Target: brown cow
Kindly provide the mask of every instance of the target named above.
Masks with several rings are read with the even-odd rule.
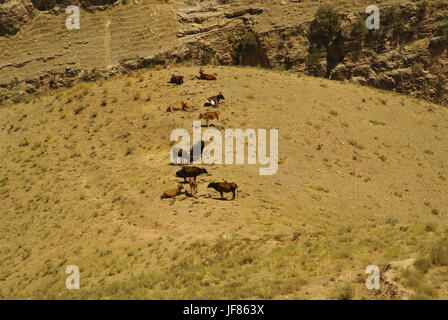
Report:
[[[164,191],[165,192],[161,195],[161,199],[168,198],[173,198],[177,196],[182,194],[183,193],[182,191],[183,187],[182,185],[178,185],[177,189],[172,189]]]
[[[200,114],[199,119],[205,119],[207,124],[207,127],[209,127],[209,121],[215,119],[218,121],[219,121],[219,112],[217,111],[213,111],[215,112],[207,112],[203,114]]]
[[[191,195],[193,195],[197,193],[198,192],[197,189],[197,182],[190,177],[189,180],[190,187],[190,191]]]
[[[217,80],[217,78],[213,75],[208,74],[204,73],[203,69],[201,68],[199,72],[200,76],[196,78],[199,78],[197,79],[208,80]]]
[[[181,110],[183,111],[187,111],[188,105],[185,103],[181,101],[177,101],[175,102],[170,104],[166,111],[168,112],[172,112]]]
[[[219,192],[220,192],[221,198],[221,199],[225,199],[223,195],[223,193],[227,193],[232,192],[233,194],[232,200],[235,200],[235,193],[238,197],[238,187],[235,183],[221,182],[213,182],[208,185],[208,188],[212,188]]]

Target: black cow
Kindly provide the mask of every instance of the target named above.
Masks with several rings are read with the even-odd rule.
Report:
[[[186,178],[191,177],[193,177],[196,182],[196,177],[203,173],[208,174],[207,170],[206,169],[193,166],[183,166],[182,169],[175,173],[176,177],[184,178],[184,182],[186,182]]]
[[[218,95],[208,98],[204,106],[208,106],[217,107],[219,105],[220,101],[221,100],[225,100],[225,97],[221,94],[223,93],[219,93]]]
[[[169,83],[178,84],[176,85],[180,85],[184,82],[183,81],[184,76],[174,75],[174,73],[171,77],[171,79]]]

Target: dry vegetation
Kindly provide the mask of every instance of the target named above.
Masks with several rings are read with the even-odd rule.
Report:
[[[0,109],[0,298],[59,298],[240,299],[244,298],[279,299],[421,299],[448,298],[447,172],[445,166],[447,156],[448,112],[442,107],[388,92],[284,72],[249,68],[207,68],[208,73],[218,74],[218,81],[210,83],[193,79],[199,69],[181,66],[163,70],[148,69],[132,74],[56,90],[42,97],[21,96]],[[199,198],[180,196],[173,200],[160,200],[161,191],[177,186],[174,173],[178,168],[169,164],[170,133],[175,127],[191,130],[192,122],[206,109],[202,106],[206,98],[222,91],[227,100],[219,107],[222,117],[216,128],[279,128],[279,172],[273,176],[258,176],[258,166],[206,165],[211,176],[199,176]],[[215,192],[205,188],[208,182],[225,180],[237,182],[241,197],[236,201],[219,201]],[[378,291],[366,290],[364,269],[371,264],[378,265],[388,278],[388,283]],[[65,266],[76,264],[81,268],[81,289],[69,291],[65,287]],[[197,109],[184,113],[165,113],[167,105],[181,98]],[[186,75],[182,87],[167,84],[171,73]]]

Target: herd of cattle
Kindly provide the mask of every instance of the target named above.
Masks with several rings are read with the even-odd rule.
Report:
[[[190,191],[190,195],[193,196],[198,193],[198,186],[196,180],[197,176],[208,173],[206,169],[193,166],[183,166],[182,169],[176,172],[175,176],[179,178],[184,178],[184,183],[187,183],[187,178],[189,179]],[[207,188],[211,188],[219,192],[222,200],[224,198],[224,193],[233,193],[232,201],[238,194],[238,187],[235,183],[231,183],[224,181],[226,182],[213,182],[209,183]],[[177,188],[164,191],[160,199],[173,198],[184,193],[184,188],[180,183]],[[168,106],[167,112],[181,111],[187,111],[189,107],[184,101],[176,101]],[[207,107],[218,107],[221,100],[225,100],[225,97],[220,92],[218,95],[208,98],[204,105]],[[199,115],[199,119],[205,119],[208,128],[210,121],[215,119],[219,121],[219,111],[211,111]],[[206,80],[217,80],[216,76],[204,73],[204,70],[200,69],[197,79]],[[184,76],[178,75],[172,75],[169,83],[180,85],[184,82]],[[204,141],[201,141],[201,156],[205,146]],[[193,152],[191,149],[189,160],[193,163]],[[180,149],[177,156],[181,157],[184,152]]]

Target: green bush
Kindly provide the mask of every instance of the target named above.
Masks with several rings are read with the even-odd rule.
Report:
[[[365,19],[361,16],[358,15],[357,19],[352,31],[352,34],[359,37],[365,37],[368,35],[369,31],[366,26],[365,23]]]
[[[320,6],[315,15],[315,19],[311,27],[311,34],[313,37],[321,39],[328,43],[331,38],[335,35],[339,27],[340,19],[338,13],[329,5],[325,4],[325,5]]]
[[[257,46],[258,43],[257,40],[255,33],[252,31],[247,31],[244,35],[241,41],[241,44],[243,48],[253,47]]]
[[[381,14],[382,23],[387,26],[393,28],[395,35],[399,35],[404,31],[405,27],[405,20],[402,16],[400,11],[397,6],[392,6],[385,9],[384,10],[382,16]]]
[[[209,50],[205,50],[202,55],[201,58],[201,65],[207,65],[212,61],[213,57],[213,53]]]
[[[326,58],[327,52],[325,48],[323,47],[319,48],[320,49],[315,48],[311,49],[310,52],[306,58],[306,64],[309,66],[315,66],[319,63],[324,59]]]

